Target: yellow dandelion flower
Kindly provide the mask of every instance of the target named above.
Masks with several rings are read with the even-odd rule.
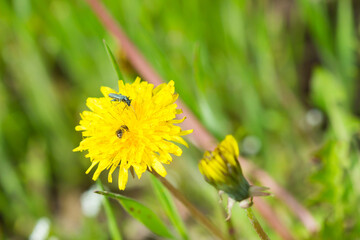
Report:
[[[177,109],[176,101],[179,95],[174,93],[175,89],[173,80],[166,84],[162,84],[154,88],[154,85],[148,83],[137,78],[133,84],[125,84],[120,80],[118,93],[112,89],[107,87],[101,87],[101,91],[104,97],[98,98],[88,98],[86,104],[91,111],[85,111],[80,114],[81,118],[80,123],[75,129],[82,132],[83,138],[79,146],[72,151],[88,151],[87,155],[92,163],[86,172],[89,173],[93,167],[97,165],[97,168],[93,176],[93,180],[97,179],[102,171],[109,168],[108,181],[112,183],[112,175],[116,168],[119,167],[118,185],[120,190],[124,190],[128,179],[128,171],[133,169],[139,178],[148,169],[156,172],[163,177],[167,174],[163,164],[169,164],[172,160],[171,153],[179,157],[182,153],[181,148],[174,144],[174,142],[188,146],[181,136],[191,133],[193,130],[182,131],[180,127],[173,124],[184,122],[185,117],[182,119],[175,119],[176,115],[182,113],[182,109]]]
[[[227,135],[225,139],[219,144],[215,150],[211,152],[207,151],[204,154],[203,159],[200,160],[199,164],[199,168],[206,181],[212,185],[217,189],[226,193],[234,200],[240,202],[251,197],[258,196],[266,196],[270,194],[262,191],[269,189],[265,187],[251,186],[250,185],[243,175],[241,167],[238,161],[239,153],[238,145],[235,139],[232,135]]]

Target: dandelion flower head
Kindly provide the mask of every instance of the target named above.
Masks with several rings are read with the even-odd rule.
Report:
[[[176,115],[182,113],[182,109],[177,109],[176,101],[179,95],[175,93],[174,81],[154,87],[155,86],[137,78],[133,84],[125,84],[120,79],[119,84],[119,93],[108,87],[101,87],[101,91],[104,97],[98,98],[88,98],[86,104],[91,111],[85,111],[80,114],[81,118],[80,123],[75,129],[78,131],[82,131],[83,139],[80,144],[74,151],[88,151],[87,157],[89,157],[92,164],[85,173],[89,173],[93,167],[98,166],[93,176],[93,180],[97,179],[102,171],[109,170],[108,177],[108,181],[112,183],[112,174],[119,166],[118,185],[120,190],[124,190],[128,179],[128,172],[134,170],[139,179],[146,170],[154,171],[163,177],[167,174],[163,164],[169,164],[172,160],[171,154],[178,156],[182,154],[181,148],[173,143],[178,143],[188,146],[181,136],[191,133],[192,130],[183,131],[179,126],[173,125],[183,122],[185,118],[181,119],[176,119]],[[126,101],[111,101],[115,99],[108,97],[110,93],[126,97]]]

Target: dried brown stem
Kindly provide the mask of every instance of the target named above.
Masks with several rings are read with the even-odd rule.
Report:
[[[261,198],[260,197],[256,197],[255,199],[254,197],[254,206],[258,212],[262,215],[262,219],[266,221],[270,227],[276,231],[282,238],[283,239],[289,240],[293,240],[294,238],[288,229],[284,227],[284,225],[280,220],[278,217],[273,217],[277,215],[276,214],[272,208]]]
[[[241,158],[240,161],[241,165],[245,170],[247,176],[252,176],[256,179],[263,185],[269,187],[271,192],[278,198],[287,205],[290,210],[300,219],[308,230],[312,233],[318,232],[318,226],[315,220],[308,210],[303,207],[296,199],[283,188],[277,184],[273,178],[264,171],[258,168],[252,163]],[[265,202],[262,199],[261,202]],[[262,205],[262,203],[259,204]]]
[[[225,238],[221,231],[202,213],[191,203],[186,199],[182,193],[177,190],[174,186],[163,177],[162,177],[155,172],[149,172],[153,174],[153,175],[157,177],[162,183],[172,194],[175,197],[185,206],[192,215],[195,218],[209,230],[213,235],[218,237],[220,239],[225,240],[228,238]]]
[[[164,82],[158,74],[153,69],[143,56],[126,36],[117,23],[98,0],[86,0],[94,12],[107,30],[113,34],[118,40],[121,45],[123,50],[127,56],[129,61],[142,77],[148,81],[156,85],[160,84]],[[245,173],[252,172],[260,182],[271,189],[276,196],[296,214],[310,232],[316,232],[318,229],[316,222],[312,215],[288,192],[274,181],[267,173],[259,169],[245,159],[240,159]],[[191,134],[189,138],[194,144],[200,148],[208,150],[216,148],[216,139],[209,133],[184,104],[178,101],[178,105],[183,111],[187,119],[183,124],[185,129],[194,129],[194,134]],[[267,221],[271,226],[274,221],[280,224],[272,227],[285,239],[292,239],[283,232],[285,228],[284,226],[269,206],[264,204],[264,202],[257,201],[256,206],[259,212]],[[267,215],[271,212],[271,216]]]

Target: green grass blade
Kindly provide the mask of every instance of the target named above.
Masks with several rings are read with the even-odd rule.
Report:
[[[336,38],[336,43],[338,59],[341,67],[341,71],[343,75],[344,81],[348,91],[352,94],[352,90],[355,86],[354,78],[356,69],[356,35],[354,31],[354,24],[353,20],[354,18],[353,13],[352,4],[350,0],[343,0],[338,2],[337,15]]]
[[[111,236],[112,239],[117,240],[122,240],[122,238],[119,230],[117,224],[115,216],[110,204],[109,200],[106,198],[104,198],[103,203],[106,214],[108,221],[108,225]],[[101,181],[100,180],[96,182],[98,186],[103,192],[104,188]]]
[[[105,40],[103,40],[104,45],[107,53],[109,57],[113,67],[117,75],[118,79],[118,80],[122,80],[126,81],[125,80],[121,72],[118,64],[111,50],[107,44]]]
[[[164,208],[167,215],[182,238],[183,239],[189,239],[189,237],[185,226],[177,210],[170,194],[157,178],[155,176],[151,175],[152,184],[156,194],[161,203],[163,208]]]
[[[119,202],[128,213],[136,219],[142,223],[150,230],[154,233],[160,236],[172,239],[175,239],[171,233],[166,226],[154,212],[149,208],[140,203],[133,199],[128,198],[119,194],[117,194],[105,191],[95,191],[96,193],[101,194],[107,197],[113,198],[119,201]]]

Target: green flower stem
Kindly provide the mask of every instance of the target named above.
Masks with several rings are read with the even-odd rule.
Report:
[[[173,185],[164,178],[154,172],[150,172],[154,175],[159,179],[162,183],[172,194],[175,197],[185,206],[192,215],[195,218],[201,223],[214,235],[223,240],[227,239],[219,229],[192,204],[185,198],[183,194],[176,189]]]
[[[265,240],[270,240],[270,239],[264,231],[260,224],[253,213],[251,207],[246,209],[245,210],[250,221],[255,230],[260,238],[260,239]]]
[[[235,228],[233,224],[233,222],[231,218],[229,218],[226,222],[228,234],[228,239],[231,240],[236,240],[236,233]],[[224,215],[225,216],[227,216],[228,213],[223,209]]]

